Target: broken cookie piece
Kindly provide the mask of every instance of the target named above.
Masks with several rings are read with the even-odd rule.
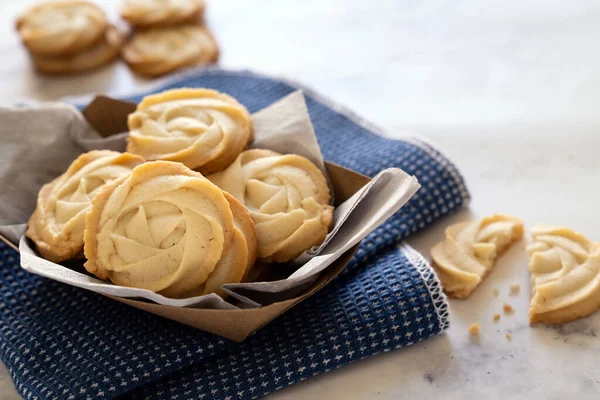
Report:
[[[434,267],[445,291],[450,297],[459,298],[468,298],[493,267],[497,258],[512,244],[523,236],[524,226],[520,219],[506,215],[496,214],[477,221],[461,223],[447,227],[445,234],[445,239],[433,247],[431,251]]]
[[[474,323],[470,325],[468,330],[469,334],[473,336],[477,336],[479,334],[480,330],[480,325],[476,323]]]
[[[529,269],[531,273],[531,297],[529,315],[530,323],[558,324],[574,320],[588,315],[600,308],[600,244],[592,242],[581,234],[567,228],[538,225],[532,231],[533,243],[527,247],[529,262]]]

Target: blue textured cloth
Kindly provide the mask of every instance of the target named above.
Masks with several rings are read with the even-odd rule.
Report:
[[[398,167],[418,177],[422,188],[405,207],[364,240],[348,267],[328,286],[306,301],[288,311],[242,343],[235,343],[135,309],[96,294],[30,274],[20,269],[18,253],[0,243],[0,357],[7,366],[20,394],[27,399],[82,399],[123,397],[137,399],[252,399],[317,374],[378,353],[405,346],[439,333],[447,327],[447,305],[436,277],[421,256],[406,246],[396,247],[405,238],[464,205],[469,197],[462,179],[452,164],[427,144],[415,141],[390,140],[374,134],[374,130],[355,116],[330,104],[311,91],[306,91],[307,104],[325,159],[370,176],[387,167]],[[214,88],[234,96],[253,113],[295,90],[295,85],[244,72],[205,70],[179,76],[158,90],[182,86]]]

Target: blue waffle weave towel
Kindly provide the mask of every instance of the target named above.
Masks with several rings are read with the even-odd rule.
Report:
[[[307,105],[325,159],[370,176],[387,167],[398,167],[418,177],[422,187],[407,205],[363,241],[354,258],[341,275],[316,295],[285,313],[242,343],[235,343],[126,306],[99,295],[30,274],[20,269],[18,253],[0,243],[0,357],[7,366],[19,393],[26,399],[83,399],[123,397],[137,399],[252,399],[320,373],[378,353],[411,344],[442,332],[448,325],[448,306],[437,278],[421,255],[406,246],[396,247],[403,239],[466,204],[469,195],[457,170],[444,156],[427,144],[414,140],[391,140],[375,134],[376,129],[349,112],[328,102],[310,90],[305,90]],[[297,89],[297,85],[245,72],[203,70],[178,76],[155,91],[179,87],[209,87],[233,95],[253,113]]]

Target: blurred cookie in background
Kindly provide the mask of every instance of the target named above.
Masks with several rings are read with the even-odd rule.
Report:
[[[123,57],[133,71],[143,76],[154,77],[160,76],[182,68],[213,63],[219,60],[219,48],[213,36],[203,24],[188,24],[179,26],[165,27],[156,27],[135,31],[131,39],[123,48]]]
[[[31,58],[37,70],[46,74],[58,75],[80,73],[93,70],[108,64],[118,58],[125,39],[124,35],[115,27],[111,25],[104,35],[101,41],[97,43],[92,47],[79,53],[65,56],[52,56],[31,54]]]
[[[104,12],[95,5],[83,0],[76,0],[72,1],[58,1],[39,4],[31,8],[16,20],[16,28],[26,48],[33,54],[51,56],[71,55],[89,49],[102,39],[109,25]]]
[[[204,0],[125,0],[120,11],[121,17],[133,26],[141,28],[148,27],[165,26],[192,23],[201,19],[204,11]]]
[[[125,0],[120,11],[122,18],[131,25],[131,33],[125,34],[109,22],[103,10],[87,0],[57,0],[41,3],[30,8],[16,20],[16,28],[35,68],[43,74],[60,75],[83,73],[108,64],[117,59],[120,53],[132,71],[145,77],[157,77],[185,68],[210,64],[218,61],[220,50],[215,40],[202,21],[205,8],[204,0]]]
[[[103,66],[117,59],[126,37],[117,28],[109,23],[104,12],[97,6],[87,1],[81,0],[63,0],[43,3],[32,7],[16,20],[16,28],[27,50],[36,69],[41,73],[54,75],[83,73]]]

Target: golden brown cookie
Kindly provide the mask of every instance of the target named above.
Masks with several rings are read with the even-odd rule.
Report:
[[[292,260],[313,246],[319,245],[324,241],[332,221],[333,207],[329,205],[330,194],[327,182],[321,171],[306,158],[296,155],[284,155],[268,150],[255,149],[244,152],[225,170],[207,177],[215,184],[241,201],[249,211],[254,221],[258,236],[258,257],[265,262],[283,262]]]
[[[225,94],[209,89],[176,89],[145,97],[134,113],[129,116],[128,123],[130,131],[127,148],[129,152],[141,155],[149,160],[162,160],[177,161],[204,174],[208,174],[219,171],[229,166],[244,149],[252,138],[252,119],[246,108],[235,99]]]
[[[114,26],[110,26],[108,30],[105,32],[103,40],[97,43],[90,48],[79,53],[66,56],[54,56],[30,55],[35,66],[40,72],[53,75],[68,74],[86,72],[103,66],[115,60],[119,55],[124,39],[124,37]]]
[[[531,297],[529,315],[530,323],[558,324],[574,320],[588,315],[600,308],[600,244],[592,242],[581,234],[567,228],[538,225],[532,231],[533,243],[527,247],[529,259],[529,269],[531,273]]]
[[[38,195],[37,206],[29,221],[28,228],[26,235],[35,243],[42,257],[54,262],[58,262],[74,258],[80,255],[83,249],[83,236],[85,225],[85,214],[89,210],[93,197],[101,190],[103,186],[122,176],[130,173],[133,168],[145,161],[142,157],[126,153],[103,150],[89,152],[81,155],[72,163],[66,172],[50,183],[43,186]]]
[[[163,161],[147,162],[135,168],[129,175],[106,186],[93,200],[91,209],[86,218],[85,243],[86,269],[102,279],[109,279],[118,285],[148,289],[170,297],[187,297],[191,294],[204,294],[220,290],[221,283],[239,282],[252,261],[252,220],[239,211],[240,206],[231,205],[223,192],[200,174],[179,163]]]
[[[150,27],[174,25],[188,23],[192,23],[200,19],[204,10],[204,0],[125,0],[120,12],[122,18],[135,27]]]
[[[445,291],[449,296],[457,298],[468,298],[493,267],[497,258],[513,243],[521,238],[524,232],[524,226],[521,220],[514,217],[500,214],[496,214],[477,221],[456,224],[447,228],[445,232],[445,239],[433,247],[431,251],[434,267]]]
[[[225,192],[223,193],[230,205],[234,221],[234,232],[231,246],[228,250],[222,257],[215,269],[207,279],[204,285],[200,287],[201,291],[196,294],[201,294],[216,293],[224,298],[225,294],[221,289],[221,285],[229,283],[238,283],[245,279],[255,264],[258,243],[256,230],[252,219],[243,205],[237,199]]]
[[[152,77],[163,75],[174,71],[178,69],[195,65],[202,65],[217,62],[219,55],[219,48],[211,33],[202,25],[192,24],[179,26],[159,28],[152,28],[136,31],[131,39],[125,46],[123,50],[123,57],[133,71],[141,75]]]
[[[91,47],[102,39],[109,25],[103,11],[93,4],[82,0],[74,0],[70,1],[53,1],[39,4],[33,7],[17,19],[16,27],[24,44],[32,54],[52,56],[68,55],[80,52]]]

